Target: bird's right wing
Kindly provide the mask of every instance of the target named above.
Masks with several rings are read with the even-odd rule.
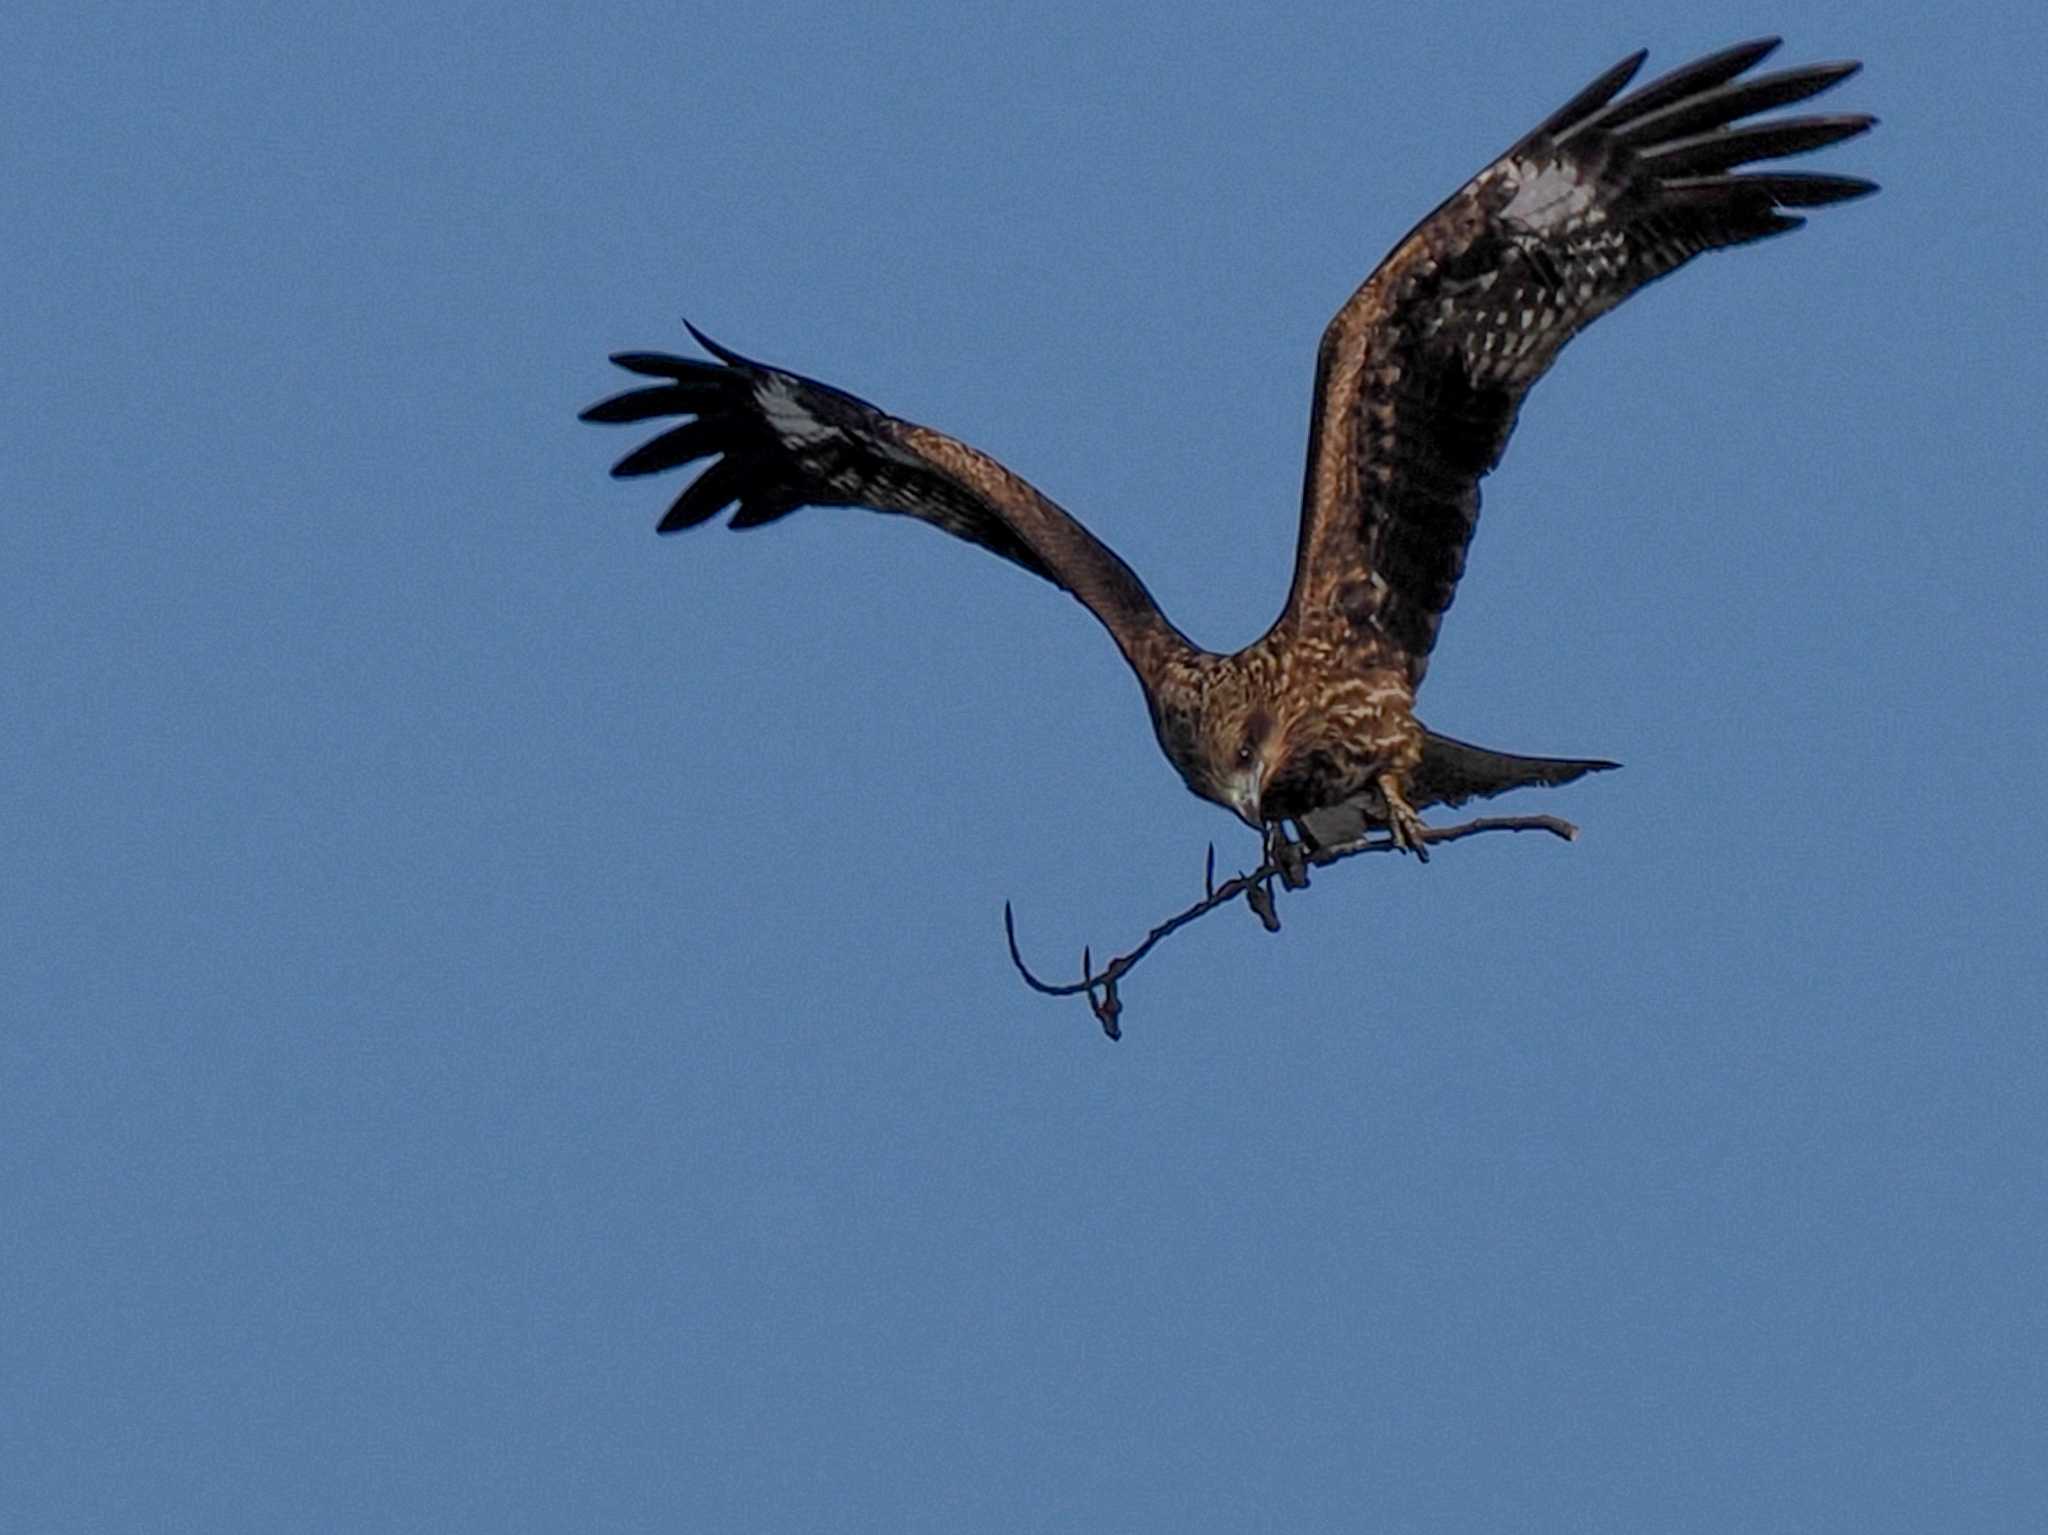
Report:
[[[580,413],[590,423],[631,423],[676,416],[693,418],[660,433],[621,459],[611,471],[616,478],[649,475],[716,457],[676,498],[657,528],[664,535],[697,526],[737,503],[730,527],[741,530],[774,521],[803,506],[855,506],[916,518],[998,555],[1072,593],[1107,627],[1146,683],[1171,652],[1190,649],[1129,566],[1062,508],[992,458],[946,434],[894,417],[839,389],[735,354],[691,327],[691,333],[719,362],[642,351],[613,354],[617,366],[660,382],[603,400]]]
[[[1572,337],[1633,294],[1703,252],[1798,228],[1798,210],[1845,201],[1876,189],[1862,178],[1739,167],[1819,148],[1863,133],[1875,120],[1863,114],[1747,119],[1827,90],[1855,72],[1854,63],[1823,64],[1740,78],[1778,45],[1768,37],[1706,57],[1622,96],[1644,55],[1638,53],[1604,74],[1441,205],[1400,243],[1330,322],[1320,347],[1295,580],[1284,620],[1330,613],[1419,682],[1462,571],[1479,512],[1479,481],[1501,457],[1524,397]],[[1683,368],[1681,359],[1645,365],[1646,370]]]

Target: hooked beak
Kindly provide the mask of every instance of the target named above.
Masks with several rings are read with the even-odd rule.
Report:
[[[1260,812],[1260,776],[1256,769],[1250,773],[1234,778],[1228,786],[1228,807],[1253,830],[1263,830],[1263,819]]]

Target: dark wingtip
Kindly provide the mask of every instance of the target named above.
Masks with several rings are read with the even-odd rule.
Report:
[[[756,369],[760,369],[763,365],[724,346],[706,334],[685,317],[682,321],[686,329],[701,347],[722,362],[730,366]]]
[[[1612,130],[1641,119],[1696,94],[1709,91],[1748,71],[1778,48],[1783,39],[1772,35],[1739,43],[1681,65],[1573,123],[1558,125],[1559,137],[1565,140],[1592,129]]]
[[[715,365],[696,359],[685,358],[666,353],[643,350],[612,352],[608,359],[615,365],[632,373],[680,382],[692,380],[716,380],[720,371]]]
[[[1744,73],[1778,50],[1784,42],[1781,35],[1766,35],[1732,45],[1682,68],[1686,70],[1702,66],[1711,68],[1735,66],[1740,61],[1739,67],[1733,68],[1733,73]]]
[[[711,465],[677,497],[657,526],[657,534],[672,534],[710,520],[746,493],[742,468],[729,456]]]
[[[671,377],[670,365],[682,361],[667,354],[638,350],[613,352],[608,354],[608,360],[614,365],[631,372],[654,377]]]
[[[1605,107],[1632,80],[1648,57],[1648,49],[1639,49],[1610,68],[1583,88],[1536,127],[1529,135],[1530,139],[1562,135]]]
[[[1733,183],[1747,182],[1755,185],[1769,195],[1777,207],[1818,207],[1865,197],[1879,190],[1879,184],[1865,178],[1828,174],[1785,172],[1766,172],[1728,178]]]
[[[599,400],[579,413],[580,421],[597,424],[630,424],[656,417],[689,414],[702,414],[708,402],[707,397],[715,398],[715,394],[700,383],[678,382],[649,388],[640,388]]]

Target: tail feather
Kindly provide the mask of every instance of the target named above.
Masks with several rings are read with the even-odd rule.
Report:
[[[1419,808],[1434,804],[1458,806],[1475,797],[1489,797],[1519,787],[1564,785],[1588,774],[1617,768],[1617,763],[1604,760],[1517,756],[1476,746],[1426,730],[1422,760],[1410,775],[1407,790],[1410,803]]]

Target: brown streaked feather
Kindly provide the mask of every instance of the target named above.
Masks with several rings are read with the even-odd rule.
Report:
[[[1171,658],[1194,653],[1127,565],[1062,508],[989,456],[941,432],[901,420],[840,389],[739,355],[689,327],[717,363],[644,351],[614,354],[612,361],[629,371],[668,381],[603,400],[582,412],[582,420],[603,423],[633,423],[675,415],[695,418],[654,437],[617,462],[611,473],[622,478],[661,472],[717,454],[716,461],[682,491],[658,527],[669,534],[707,521],[738,502],[730,527],[741,530],[772,522],[802,506],[854,506],[915,517],[958,538],[979,545],[1073,594],[1109,629],[1150,690],[1157,686]]]
[[[1744,117],[1821,93],[1854,72],[1854,63],[1823,64],[1738,80],[1778,44],[1767,38],[1721,51],[1621,96],[1642,55],[1611,69],[1450,198],[1397,246],[1332,320],[1320,347],[1294,584],[1278,628],[1348,632],[1366,664],[1400,664],[1418,684],[1462,572],[1479,511],[1479,481],[1499,462],[1526,394],[1573,336],[1642,287],[1704,252],[1796,228],[1803,221],[1782,208],[1821,206],[1875,190],[1866,180],[1775,171],[1730,175],[1737,166],[1830,145],[1865,131],[1875,119],[1859,115],[1804,117],[1733,126]]]
[[[1794,209],[1824,206],[1875,190],[1857,177],[1741,167],[1819,148],[1863,132],[1874,120],[1860,116],[1753,117],[1823,93],[1857,68],[1843,62],[1751,76],[1776,38],[1726,48],[1629,92],[1644,55],[1635,54],[1596,79],[1410,231],[1329,323],[1319,349],[1294,580],[1286,609],[1265,636],[1232,656],[1197,650],[1165,618],[1131,568],[1056,504],[981,451],[820,382],[746,358],[691,330],[712,361],[652,352],[617,353],[615,363],[651,382],[588,408],[584,420],[629,424],[680,417],[618,462],[613,474],[636,477],[704,463],[659,523],[670,534],[732,510],[732,529],[759,527],[807,505],[854,506],[915,518],[990,551],[1075,595],[1110,632],[1142,681],[1159,744],[1190,789],[1269,831],[1291,819],[1315,840],[1376,824],[1422,855],[1416,808],[1575,779],[1613,764],[1497,753],[1429,732],[1414,715],[1414,697],[1463,568],[1479,509],[1479,482],[1500,460],[1527,392],[1574,335],[1639,289],[1699,254],[1799,227]]]

